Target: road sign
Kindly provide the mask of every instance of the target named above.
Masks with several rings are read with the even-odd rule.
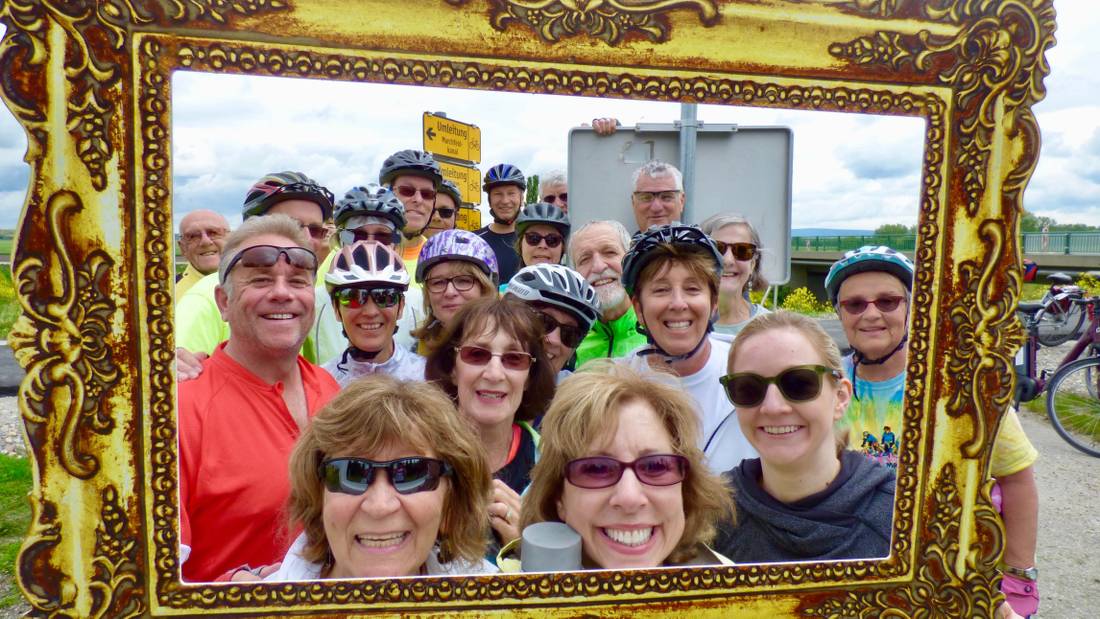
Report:
[[[462,195],[463,202],[470,204],[480,204],[482,192],[481,187],[481,177],[479,169],[476,167],[439,161],[444,178],[453,182],[457,185]]]
[[[457,121],[430,113],[426,111],[423,115],[423,142],[424,150],[436,155],[474,164],[480,163],[481,153],[481,133],[479,127]]]
[[[458,208],[456,215],[456,228],[469,231],[475,231],[481,228],[481,211],[475,208]]]

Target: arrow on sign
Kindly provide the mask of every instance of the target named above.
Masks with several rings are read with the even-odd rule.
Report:
[[[426,131],[426,134],[429,139],[434,139],[436,134],[435,135],[434,129],[429,127]]]

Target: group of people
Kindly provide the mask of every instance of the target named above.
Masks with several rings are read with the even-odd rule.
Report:
[[[761,240],[751,223],[734,215],[715,216],[697,226],[680,223],[685,199],[681,175],[673,165],[653,160],[635,172],[631,196],[638,231],[632,236],[620,221],[592,221],[573,229],[564,174],[546,175],[538,203],[523,205],[527,179],[514,164],[493,165],[483,178],[493,222],[475,233],[454,229],[455,210],[464,201],[429,153],[408,150],[387,157],[375,183],[353,188],[340,199],[302,173],[266,174],[247,192],[237,230],[207,213],[190,214],[181,222],[180,245],[190,264],[177,289],[181,559],[184,580],[348,578],[491,572],[523,565],[516,539],[534,522],[561,521],[580,534],[584,567],[606,568],[879,558],[891,554],[894,470],[857,453],[866,427],[902,426],[900,400],[904,384],[906,324],[914,268],[905,256],[884,248],[861,248],[834,265],[826,285],[855,353],[846,357],[815,320],[753,304],[748,292],[768,287],[760,270]],[[1035,455],[1016,422],[1004,424],[1000,437],[1012,447],[994,470],[1010,508],[1012,476],[1029,470]],[[1009,567],[1032,568],[1026,540],[1005,556]],[[898,431],[898,450],[914,449]]]

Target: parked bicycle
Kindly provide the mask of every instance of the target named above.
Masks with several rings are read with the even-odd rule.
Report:
[[[1028,337],[1017,357],[1017,403],[1036,399],[1045,392],[1047,412],[1053,426],[1060,436],[1074,447],[1094,457],[1100,457],[1100,314],[1096,311],[1100,304],[1100,297],[1074,298],[1070,299],[1072,306],[1089,320],[1088,326],[1080,335],[1076,343],[1063,358],[1053,373],[1047,370],[1037,371],[1037,352],[1041,345],[1040,331],[1049,303],[1019,303],[1019,314],[1023,316]]]
[[[1081,287],[1074,285],[1074,280],[1067,274],[1059,272],[1046,276],[1051,285],[1040,302],[1044,310],[1037,325],[1039,342],[1046,346],[1056,346],[1080,336],[1085,318],[1084,306],[1073,302],[1084,298],[1085,294]]]

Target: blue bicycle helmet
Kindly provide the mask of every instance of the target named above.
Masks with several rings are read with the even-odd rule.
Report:
[[[493,166],[485,174],[483,182],[483,189],[487,192],[494,187],[502,185],[516,185],[522,190],[526,190],[526,178],[520,169],[513,165],[505,163]]]
[[[830,302],[836,306],[841,285],[849,277],[859,273],[875,271],[886,272],[898,278],[907,290],[911,291],[915,267],[913,262],[904,254],[889,247],[881,246],[865,246],[846,252],[843,257],[832,265],[825,279],[825,286]]]

